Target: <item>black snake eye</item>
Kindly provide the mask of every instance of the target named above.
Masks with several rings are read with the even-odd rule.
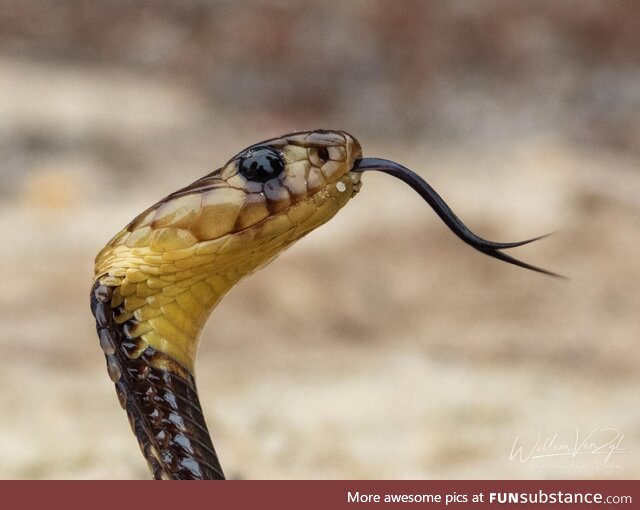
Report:
[[[249,152],[241,158],[238,164],[240,174],[250,181],[265,182],[279,175],[284,169],[284,162],[280,154],[275,150],[271,148],[259,148]]]

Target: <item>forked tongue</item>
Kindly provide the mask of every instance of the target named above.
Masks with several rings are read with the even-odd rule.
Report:
[[[352,171],[356,172],[375,171],[386,173],[403,181],[416,191],[434,210],[449,228],[455,234],[463,241],[484,254],[517,266],[548,275],[561,278],[566,278],[556,273],[534,266],[516,259],[506,254],[502,250],[508,249],[524,245],[543,238],[549,234],[522,241],[507,243],[501,243],[486,240],[476,235],[462,222],[434,189],[421,177],[411,170],[395,162],[378,158],[364,158],[355,161]]]

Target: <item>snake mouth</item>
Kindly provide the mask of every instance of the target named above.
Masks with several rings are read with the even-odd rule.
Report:
[[[452,232],[464,242],[479,251],[489,256],[520,267],[555,277],[564,278],[564,276],[524,262],[505,254],[502,250],[513,248],[530,243],[548,236],[548,234],[521,241],[504,243],[485,240],[474,233],[460,220],[437,192],[421,177],[411,170],[393,161],[377,158],[362,158],[354,161],[351,172],[360,173],[367,171],[377,171],[385,173],[397,178],[406,183],[420,195],[434,210]]]

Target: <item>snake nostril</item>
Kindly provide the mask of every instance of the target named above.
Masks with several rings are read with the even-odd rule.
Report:
[[[317,153],[318,157],[322,163],[323,164],[327,162],[330,159],[328,149],[325,147],[319,147]]]
[[[329,150],[325,147],[311,147],[309,150],[309,160],[314,166],[318,167],[322,167],[330,158]]]

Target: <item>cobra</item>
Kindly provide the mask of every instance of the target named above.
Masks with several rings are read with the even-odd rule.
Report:
[[[94,315],[101,348],[106,357],[108,371],[154,479],[225,479],[204,419],[194,377],[195,360],[202,331],[213,309],[239,280],[269,263],[289,246],[331,218],[360,191],[362,171],[382,171],[403,180],[419,193],[456,235],[476,249],[492,257],[538,272],[555,274],[509,257],[502,250],[526,244],[536,239],[510,243],[491,242],[474,235],[457,217],[442,199],[420,176],[395,162],[374,158],[363,158],[360,143],[346,132],[318,130],[286,135],[250,146],[213,172],[162,199],[135,218],[98,253],[95,264],[95,279],[91,294],[91,308]]]

